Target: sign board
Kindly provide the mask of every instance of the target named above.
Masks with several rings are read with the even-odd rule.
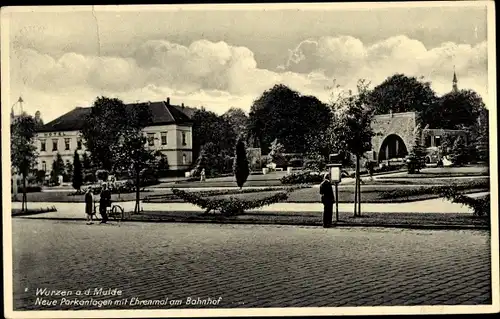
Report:
[[[330,178],[331,182],[336,183],[340,182],[341,180],[341,167],[339,166],[333,166],[331,167],[330,168]]]

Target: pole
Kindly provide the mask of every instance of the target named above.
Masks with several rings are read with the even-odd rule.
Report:
[[[336,208],[336,222],[340,221],[339,220],[339,215],[338,204],[339,200],[338,195],[338,182],[336,182],[335,185],[335,192]]]

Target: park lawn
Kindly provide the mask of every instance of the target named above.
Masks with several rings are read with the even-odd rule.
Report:
[[[479,176],[475,177],[448,178],[438,178],[440,179],[432,178],[410,178],[406,179],[398,178],[391,179],[387,178],[370,180],[368,179],[362,181],[362,188],[365,184],[366,186],[371,185],[450,185],[454,184],[458,182],[463,183],[476,181],[489,180],[489,176]]]
[[[140,214],[130,216],[131,220],[150,221],[177,222],[198,222],[231,223],[246,222],[266,224],[280,224],[320,226],[322,223],[322,214],[315,212],[248,212],[242,215],[225,217],[219,214],[203,214],[199,212],[179,212],[148,211]],[[430,213],[366,213],[359,217],[354,218],[352,213],[344,212],[339,212],[339,225],[347,226],[351,225],[364,226],[394,226],[398,225],[415,226],[458,226],[481,227],[487,228],[490,224],[489,218],[479,217],[475,217],[470,214]]]
[[[49,192],[36,192],[27,194],[27,198],[28,202],[76,202],[84,202],[84,195],[71,195],[70,196],[71,192],[58,191],[53,191]],[[124,194],[112,194],[112,201],[115,202],[134,201],[136,194],[134,193],[126,193]],[[151,191],[145,191],[140,194],[142,200],[146,196],[155,192]],[[23,194],[18,194],[14,201],[20,202]],[[94,197],[97,201],[100,196],[96,195]]]
[[[381,179],[395,179],[402,178],[421,179],[441,177],[463,177],[468,176],[472,177],[477,176],[489,176],[489,167],[485,166],[465,166],[463,167],[431,167],[422,169],[419,173],[411,174],[407,172],[403,172],[395,174],[386,175],[382,175],[377,178]]]

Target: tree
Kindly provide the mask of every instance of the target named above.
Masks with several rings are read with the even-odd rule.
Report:
[[[155,150],[151,150],[146,147],[147,139],[143,132],[143,129],[151,119],[151,114],[149,109],[146,104],[142,104],[136,106],[125,114],[128,125],[125,131],[121,132],[120,144],[117,150],[117,159],[113,168],[116,171],[128,170],[130,174],[135,179],[136,201],[134,210],[135,214],[140,212],[140,192],[141,178],[148,169],[157,167]]]
[[[419,172],[421,168],[425,167],[425,162],[426,152],[422,144],[421,135],[422,137],[422,131],[418,123],[414,133],[415,137],[414,142],[410,150],[408,157],[407,163],[408,167],[408,172],[413,175],[415,172]]]
[[[22,115],[15,119],[11,124],[11,163],[13,172],[21,175],[23,186],[22,207],[22,211],[26,211],[27,209],[26,181],[29,173],[36,162],[36,148],[34,144],[34,140],[36,125],[35,120],[30,115]]]
[[[72,185],[75,190],[80,191],[81,187],[83,183],[83,176],[82,167],[80,159],[80,157],[77,151],[75,150],[74,154],[73,167],[72,181]]]
[[[481,114],[478,120],[478,125],[479,131],[475,140],[475,144],[478,160],[489,163],[489,128],[488,111],[486,108]]]
[[[257,140],[264,154],[268,153],[272,142],[277,139],[282,143],[287,152],[294,153],[305,153],[309,148],[307,141],[308,136],[317,134],[324,131],[328,127],[330,120],[330,108],[313,96],[304,96],[282,84],[279,84],[264,92],[253,104],[249,115],[248,128],[249,134]]]
[[[452,147],[450,157],[451,162],[455,165],[461,166],[467,163],[468,161],[468,154],[467,149],[464,138],[462,136],[458,136],[455,140]]]
[[[64,170],[64,172],[63,177],[65,182],[68,182],[73,175],[74,167],[72,162],[68,160],[65,165]]]
[[[59,184],[59,176],[64,174],[65,170],[65,165],[59,152],[57,152],[55,160],[54,158],[51,174],[51,179],[52,183],[57,184]]]
[[[246,149],[245,144],[243,138],[239,138],[235,150],[235,155],[233,167],[233,171],[235,176],[238,187],[242,188],[248,177],[250,173],[248,160],[246,154]]]
[[[129,110],[121,100],[114,98],[98,97],[92,106],[90,114],[86,118],[81,132],[85,145],[86,149],[90,152],[93,162],[103,169],[111,171],[117,160],[117,156],[123,136],[129,128],[137,125],[136,122],[147,121],[147,116],[139,116],[132,119],[127,114],[134,111]],[[146,105],[143,109],[149,109]]]
[[[211,144],[207,147],[214,156],[218,156],[222,159],[233,154],[233,149],[236,142],[236,135],[227,117],[219,116],[213,112],[202,109],[196,111],[193,115],[193,158],[198,158],[201,154],[202,148],[207,144]],[[223,166],[214,167],[215,170],[219,171],[223,171]],[[219,163],[224,161],[221,160],[216,162]]]
[[[92,164],[88,155],[87,156],[87,152],[83,152],[82,159],[82,165],[84,170],[87,170],[91,169],[92,165]]]
[[[346,151],[355,156],[356,160],[355,177],[355,187],[354,216],[361,216],[361,205],[360,160],[365,152],[371,150],[371,139],[375,134],[372,129],[371,122],[374,114],[374,110],[368,103],[369,84],[364,80],[358,80],[357,93],[353,94],[351,91],[347,94],[340,94],[337,99],[332,102],[332,109],[334,113],[329,144],[335,146],[335,151],[339,152]]]
[[[247,131],[248,117],[243,110],[238,108],[232,107],[227,112],[223,114],[223,116],[233,129],[234,133],[235,136],[239,137],[240,135],[247,136]]]
[[[437,98],[435,93],[430,86],[430,82],[424,82],[414,77],[410,77],[403,74],[396,74],[389,77],[384,81],[373,89],[368,95],[368,102],[374,109],[375,114],[386,114],[392,112],[418,112],[425,111],[429,107],[433,107],[437,102]]]
[[[485,108],[482,98],[475,92],[471,90],[461,90],[457,92],[451,92],[442,96],[439,100],[439,103],[435,104],[431,107],[427,108],[422,114],[422,124],[427,125],[431,128],[456,129],[465,129],[476,124],[479,116]]]

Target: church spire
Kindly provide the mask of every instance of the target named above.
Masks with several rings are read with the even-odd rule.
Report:
[[[453,82],[453,92],[457,92],[458,90],[457,82],[458,84],[458,82],[455,70],[455,65],[454,67]]]

